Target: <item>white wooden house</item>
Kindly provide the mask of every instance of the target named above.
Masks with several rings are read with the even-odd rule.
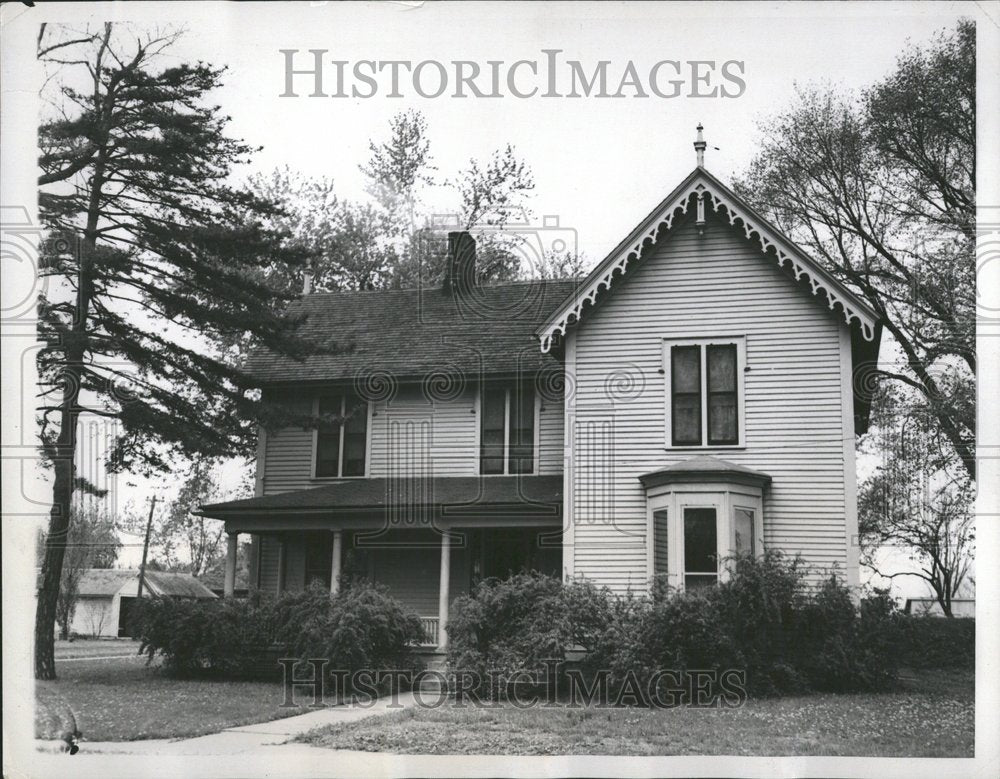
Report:
[[[699,163],[585,279],[478,287],[474,281],[475,242],[467,233],[450,234],[452,269],[443,289],[305,295],[300,303],[309,335],[352,348],[300,362],[267,354],[257,355],[251,366],[268,397],[304,412],[346,414],[345,424],[318,430],[305,425],[260,432],[256,498],[203,507],[206,515],[226,520],[232,582],[237,533],[253,536],[251,585],[272,591],[302,587],[314,578],[335,589],[343,572],[377,580],[425,617],[429,643],[443,648],[450,601],[480,579],[528,568],[593,581],[620,591],[644,592],[654,575],[665,574],[676,587],[704,586],[727,574],[723,559],[734,551],[779,548],[858,583],[855,436],[868,425],[867,378],[877,359],[881,329],[877,315],[704,168],[699,137]]]

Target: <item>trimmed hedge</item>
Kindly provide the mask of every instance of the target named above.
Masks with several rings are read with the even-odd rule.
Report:
[[[898,649],[901,666],[916,669],[959,669],[970,670],[975,668],[975,640],[976,620],[972,618],[948,618],[900,614],[896,616]]]
[[[739,671],[745,673],[745,690],[752,695],[771,695],[819,690],[830,691],[876,690],[891,686],[897,678],[898,651],[894,640],[895,616],[890,609],[876,607],[856,608],[846,587],[832,574],[818,587],[808,585],[801,561],[771,550],[762,557],[733,558],[733,575],[715,587],[681,592],[669,589],[663,580],[655,582],[651,597],[620,596],[582,581],[568,583],[536,574],[521,574],[504,581],[487,580],[453,603],[449,624],[449,666],[452,671],[509,678],[516,672],[543,675],[554,661],[564,661],[572,650],[582,650],[581,670],[589,680],[606,673],[613,688],[634,685],[649,689],[666,669],[683,677],[696,671]],[[503,695],[503,689],[479,687],[478,694]]]
[[[388,595],[386,588],[361,580],[349,583],[334,597],[320,585],[274,597],[256,592],[246,599],[227,599],[208,601],[184,601],[155,598],[145,599],[137,605],[133,620],[133,635],[141,641],[139,652],[151,661],[156,654],[162,655],[166,669],[176,676],[206,675],[229,678],[256,678],[277,673],[277,656],[329,660],[328,672],[372,670],[419,669],[419,661],[412,649],[424,637],[419,617]]]

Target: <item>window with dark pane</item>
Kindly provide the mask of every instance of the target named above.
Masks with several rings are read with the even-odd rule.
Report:
[[[482,392],[480,416],[481,420],[480,440],[481,474],[504,474],[505,440],[506,393],[505,387],[496,387],[486,386]]]
[[[737,375],[737,362],[736,345],[728,345],[711,345],[706,348],[707,364],[708,438],[708,444],[738,444]]]
[[[701,350],[699,346],[674,346],[671,350],[671,390],[672,396],[671,429],[673,445],[700,445],[702,441],[701,432]]]
[[[343,427],[343,476],[364,476],[366,469],[366,452],[368,413],[367,401],[352,391],[346,396],[345,405],[345,419]]]
[[[754,512],[749,509],[737,507],[734,511],[734,539],[735,553],[755,555],[754,516]]]
[[[315,473],[317,477],[335,477],[339,475],[340,455],[340,438],[341,424],[337,422],[322,422],[317,430],[316,463]],[[320,397],[318,412],[321,417],[330,416],[342,416],[343,396],[339,394],[332,394]]]
[[[509,447],[508,474],[528,474],[534,471],[534,442],[535,414],[534,389],[532,383],[521,382],[511,387],[509,399],[510,412],[509,423]]]
[[[332,533],[318,531],[305,534],[305,552],[304,556],[305,582],[306,586],[312,583],[316,582],[329,589],[332,572]]]
[[[709,585],[716,582],[718,575],[717,558],[718,554],[717,541],[717,520],[715,507],[684,508],[684,542],[685,586],[691,588]]]

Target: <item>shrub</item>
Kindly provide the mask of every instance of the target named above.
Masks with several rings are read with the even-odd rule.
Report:
[[[690,671],[745,671],[745,691],[756,696],[821,690],[838,691],[881,689],[896,680],[898,625],[889,603],[874,600],[857,609],[847,588],[833,574],[817,587],[809,584],[801,561],[771,550],[762,557],[741,557],[730,560],[732,575],[715,587],[681,592],[672,590],[661,580],[654,582],[651,597],[620,596],[582,580],[568,583],[535,574],[521,574],[504,581],[488,580],[454,603],[448,628],[450,669],[476,672],[485,680],[490,672],[507,677],[516,672],[542,673],[551,670],[552,660],[565,660],[572,650],[583,651],[579,666],[589,687],[600,671],[607,674],[611,696],[632,684],[648,692],[658,671],[675,672],[668,683],[688,684]],[[503,695],[502,688],[486,692]],[[709,694],[722,692],[717,685]]]
[[[416,662],[411,647],[423,637],[420,619],[387,594],[387,589],[360,580],[348,583],[336,596],[317,586],[275,597],[255,592],[250,598],[206,601],[183,601],[155,598],[143,599],[136,608],[133,635],[140,639],[140,652],[151,660],[158,652],[170,672],[181,677],[202,674],[226,677],[261,676],[262,657],[278,654],[301,658],[327,659],[329,672],[415,668]]]
[[[976,620],[972,618],[947,618],[898,614],[896,618],[897,646],[901,664],[906,667],[916,669],[934,668],[939,669],[975,669],[975,640]]]
[[[719,584],[713,593],[724,628],[742,656],[739,667],[745,671],[747,690],[756,695],[795,692],[807,687],[795,650],[796,617],[808,599],[808,590],[805,583],[805,571],[799,558],[790,558],[777,550],[767,550],[763,556],[742,555],[731,558],[732,576]]]
[[[544,673],[547,660],[564,658],[567,650],[572,644],[574,633],[567,609],[564,588],[559,579],[536,573],[521,573],[504,580],[488,579],[479,583],[469,594],[455,599],[451,606],[448,625],[448,663],[451,668],[478,674],[481,684],[474,689],[481,694],[493,694],[486,684],[489,674],[509,678],[517,672]]]
[[[802,605],[795,619],[795,661],[812,689],[841,692],[884,689],[897,680],[898,657],[894,644],[895,631],[891,613],[884,613],[876,609],[858,610],[852,601],[848,589],[832,575]]]
[[[204,601],[149,598],[138,602],[132,614],[132,635],[140,639],[139,654],[146,654],[150,662],[158,652],[163,658],[165,666],[172,675],[187,676],[209,673],[227,676],[243,676],[254,664],[257,651],[271,642],[272,631],[270,621],[263,617],[268,610],[248,600],[220,600]]]
[[[386,587],[358,580],[348,583],[334,599],[325,588],[315,586],[285,596],[277,602],[275,641],[285,647],[291,656],[305,658],[327,658],[330,662],[330,670],[353,671],[357,669],[415,669],[419,664],[411,648],[424,638],[420,617],[390,596]]]

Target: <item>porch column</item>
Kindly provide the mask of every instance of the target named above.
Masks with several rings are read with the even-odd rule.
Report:
[[[277,594],[283,593],[285,586],[286,552],[286,543],[284,537],[281,537],[278,543],[278,560],[277,583]]]
[[[332,553],[331,581],[330,590],[331,597],[335,596],[339,591],[340,584],[342,549],[342,530],[333,530]]]
[[[238,533],[230,532],[227,535],[227,552],[224,585],[224,597],[229,598],[233,597],[235,588],[235,582],[238,542]]]
[[[449,605],[450,565],[450,546],[451,538],[447,531],[443,531],[441,538],[441,552],[439,598],[438,633],[438,650],[444,650],[447,645],[447,639],[446,626],[448,617]]]

